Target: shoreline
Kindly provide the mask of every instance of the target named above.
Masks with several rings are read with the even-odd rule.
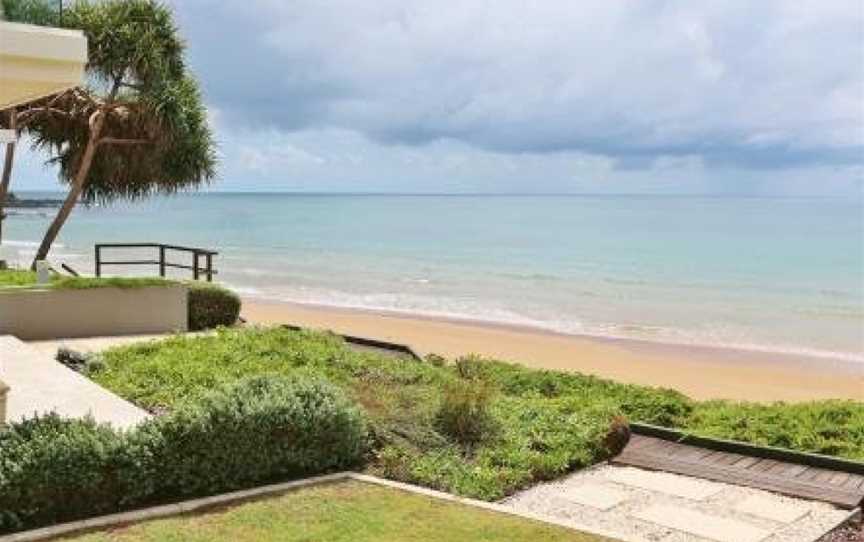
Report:
[[[802,355],[721,347],[662,343],[638,339],[614,338],[572,334],[522,325],[378,310],[262,300],[244,296],[242,315],[251,322],[268,324],[285,323],[407,344],[422,354],[435,353],[451,358],[473,353],[540,369],[575,371],[629,383],[676,389],[696,399],[724,399],[758,401],[801,401],[834,398],[864,401],[864,363]]]

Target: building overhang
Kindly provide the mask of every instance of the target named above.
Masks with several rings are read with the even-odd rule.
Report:
[[[0,109],[17,105],[45,97],[82,84],[87,56],[87,41],[82,32],[78,31],[30,25],[0,21]]]

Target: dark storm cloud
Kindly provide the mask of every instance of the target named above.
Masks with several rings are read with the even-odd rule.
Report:
[[[729,166],[755,169],[861,163],[864,150],[864,46],[864,9],[855,1],[677,2],[523,2],[515,0],[435,3],[418,0],[383,0],[375,2],[254,0],[218,2],[175,0],[179,21],[189,41],[193,67],[202,78],[209,102],[224,116],[226,126],[277,129],[286,133],[306,129],[348,129],[385,144],[420,145],[439,140],[455,140],[483,150],[506,153],[578,152],[609,157],[622,169],[649,167],[657,156],[699,156],[707,166]]]

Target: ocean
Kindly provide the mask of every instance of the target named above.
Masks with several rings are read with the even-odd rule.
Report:
[[[864,203],[854,199],[651,196],[503,195],[370,195],[201,193],[76,210],[62,232],[50,259],[92,274],[94,242],[160,242],[203,247],[220,251],[215,263],[220,279],[248,297],[346,307],[377,309],[532,326],[563,332],[686,344],[744,348],[864,362]],[[28,210],[13,214],[7,222],[0,257],[26,264],[54,211]]]

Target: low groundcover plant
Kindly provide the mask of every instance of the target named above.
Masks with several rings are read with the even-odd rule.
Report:
[[[310,375],[329,380],[365,411],[370,432],[371,446],[367,472],[483,500],[495,500],[536,483],[603,460],[620,448],[626,435],[625,420],[678,428],[692,433],[864,460],[864,404],[851,401],[820,401],[797,404],[762,404],[721,401],[695,401],[675,391],[620,383],[576,373],[535,370],[520,365],[473,357],[449,361],[434,356],[426,362],[349,349],[340,337],[327,333],[251,327],[222,329],[209,336],[175,337],[161,342],[122,347],[108,351],[86,372],[95,381],[130,401],[154,412],[172,412],[183,399],[244,377],[263,374]]]

